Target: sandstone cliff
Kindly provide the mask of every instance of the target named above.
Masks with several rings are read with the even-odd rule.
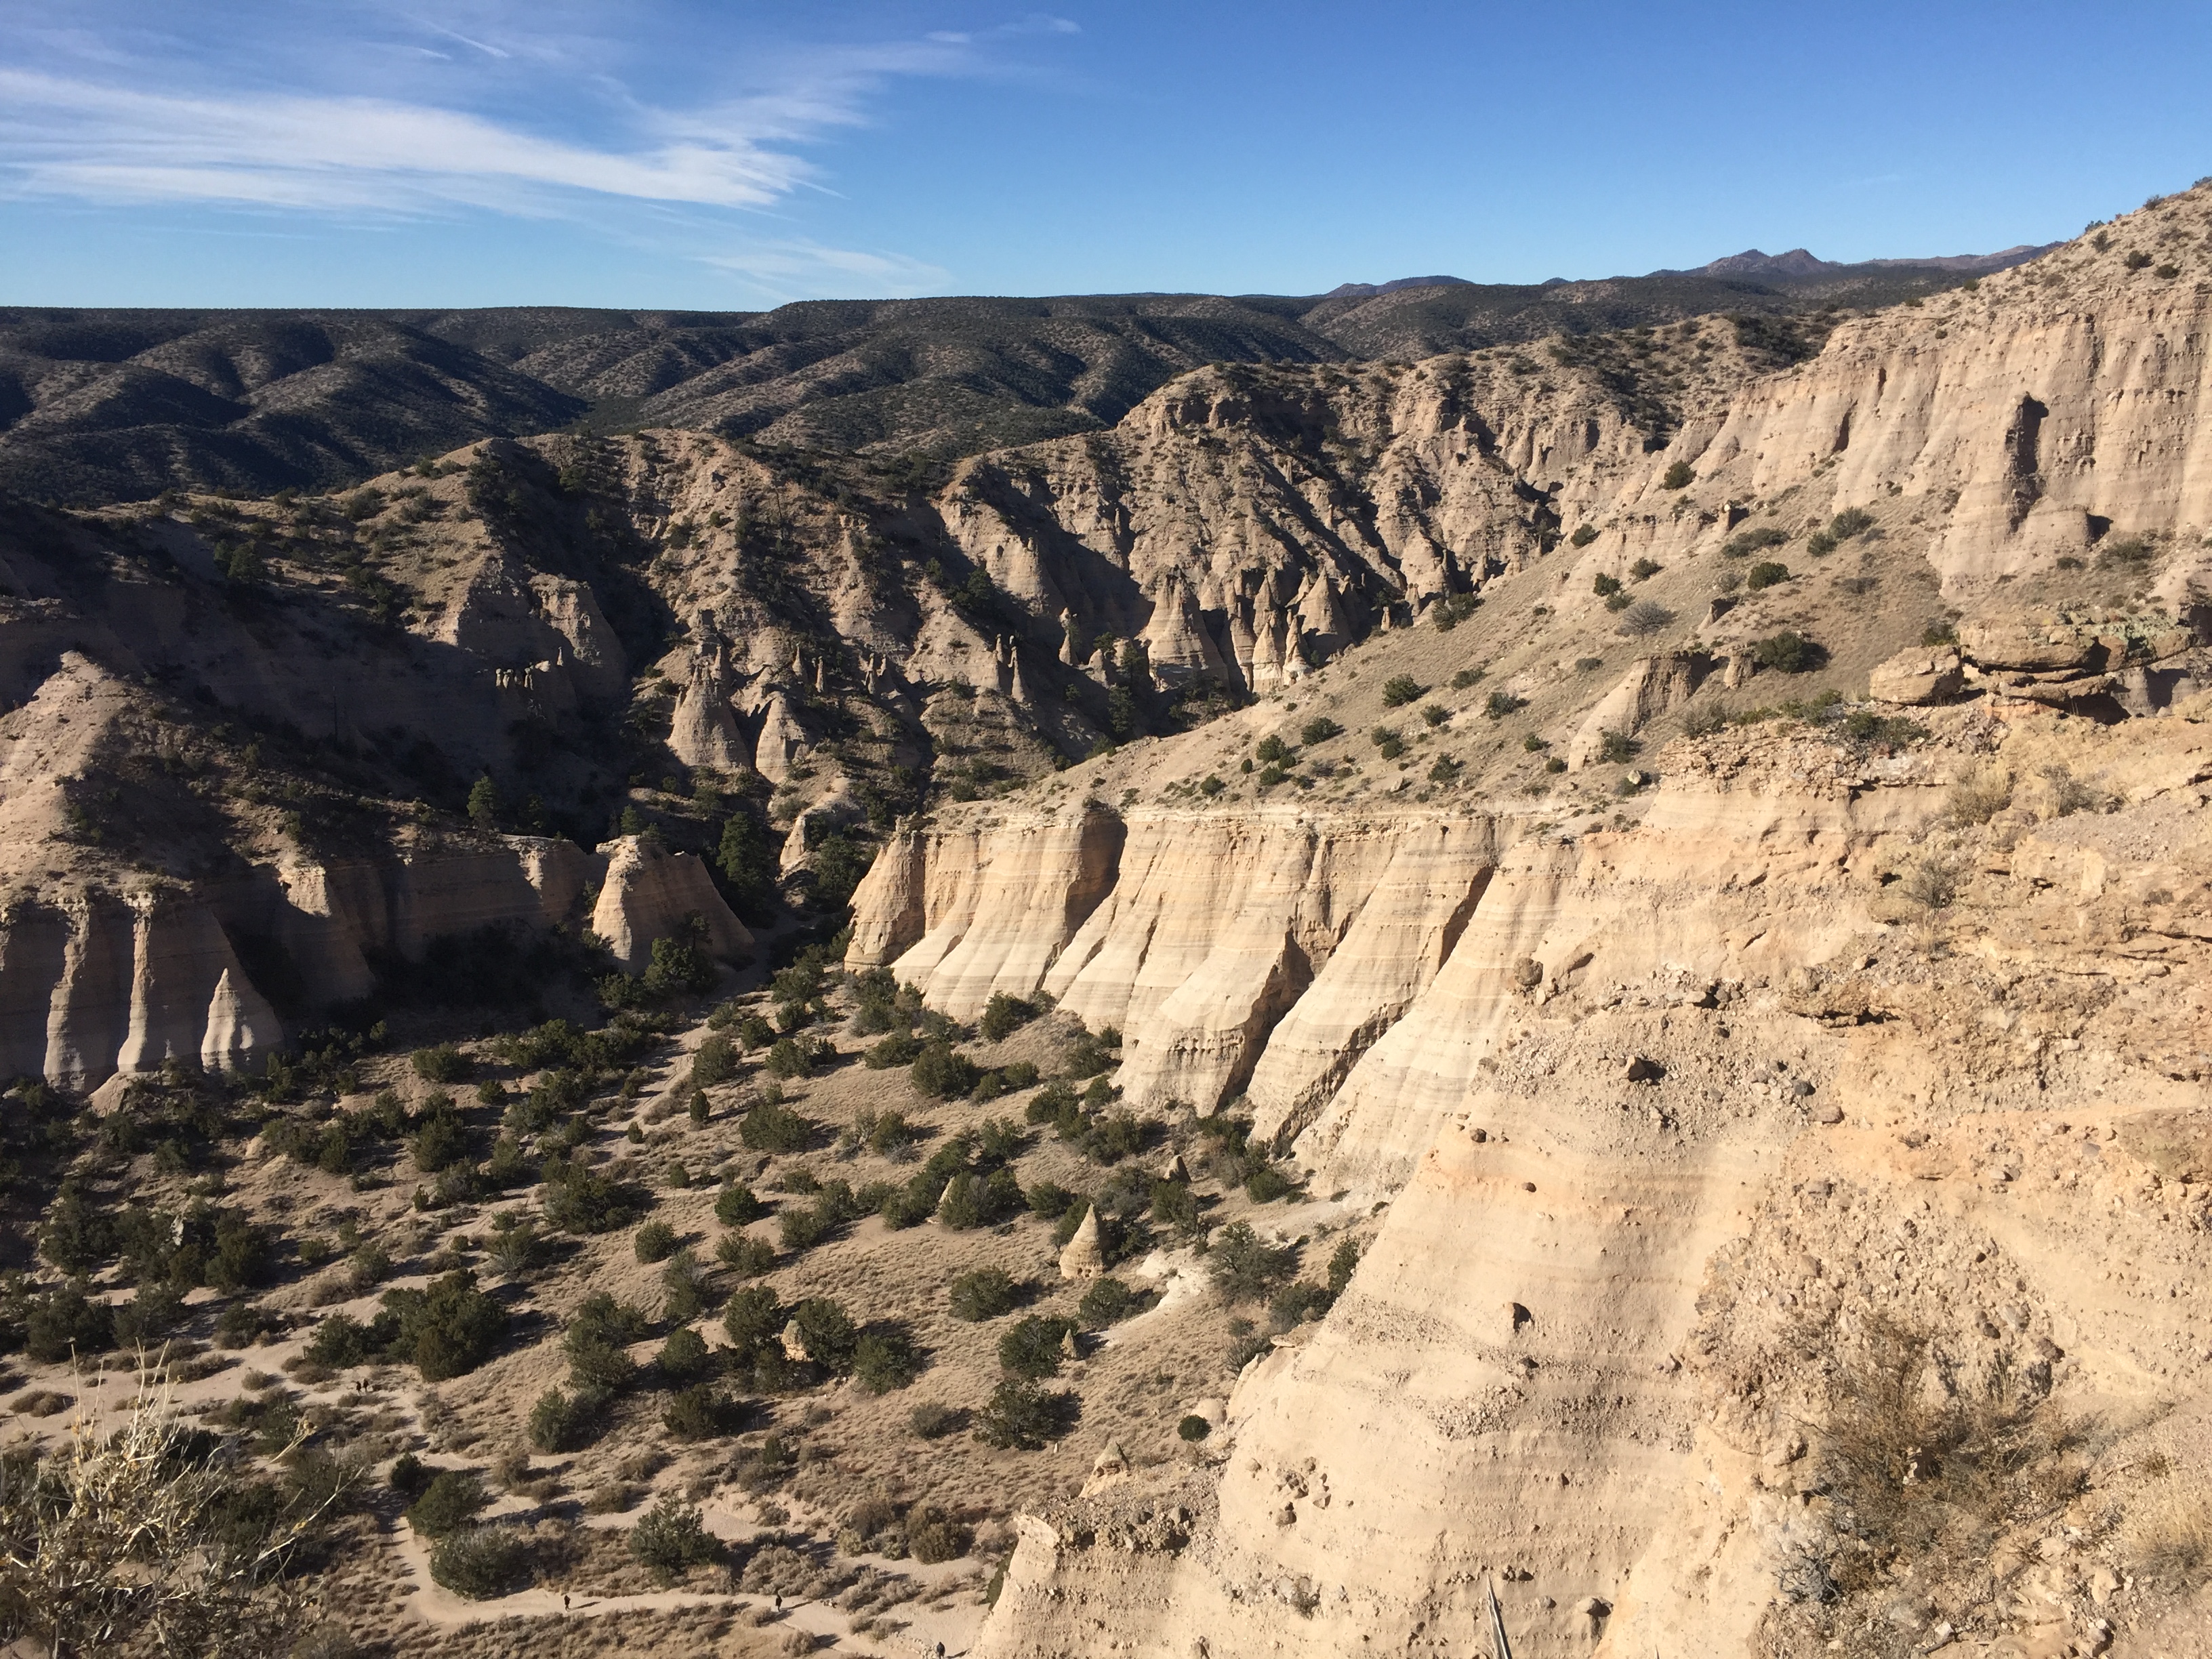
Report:
[[[1657,453],[1533,425],[1509,441],[1579,546],[1508,545],[1478,580],[1481,607],[1455,630],[1374,636],[1240,716],[1075,769],[1027,801],[946,812],[905,831],[860,894],[853,961],[884,963],[951,1012],[1041,989],[1125,1035],[1124,1098],[1151,1110],[1238,1109],[1292,1146],[1315,1199],[1301,1232],[1387,1216],[1343,1300],[1240,1379],[1223,1439],[1028,1522],[980,1650],[998,1656],[1141,1649],[1200,1655],[1482,1644],[1486,1585],[1504,1595],[1517,1652],[1816,1651],[1861,1613],[1874,1651],[1932,1650],[1971,1626],[2017,1655],[2098,1651],[2116,1639],[2104,1538],[2127,1524],[2130,1457],[2203,1443],[2192,1371],[2209,1335],[2191,1289],[2205,1267],[2201,1197],[2158,1139],[2194,1113],[2207,1063],[2200,930],[2179,918],[2198,877],[2208,754],[2197,617],[2205,560],[2206,281],[2160,257],[2203,230],[2203,189],[1929,307],[1842,323],[1817,356],[1686,416]],[[1850,1463],[1879,1376],[1998,1425],[2108,1425],[2017,1476],[2058,1496],[1991,1498],[1988,1533],[1896,1554]],[[1066,602],[997,530],[981,546],[1043,606]],[[1425,732],[1381,682],[1401,674],[1436,702]],[[1378,534],[1365,583],[1413,567]],[[1289,758],[1251,769],[1269,735]],[[1751,558],[1788,564],[1747,586]]]

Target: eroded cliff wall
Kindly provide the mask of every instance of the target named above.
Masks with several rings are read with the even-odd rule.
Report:
[[[1026,1523],[981,1651],[1190,1655],[1482,1650],[1494,1585],[1516,1652],[1935,1651],[1967,1629],[2014,1655],[2167,1650],[2112,1622],[2119,1580],[2103,1565],[2139,1498],[2130,1460],[2201,1455],[2206,1071],[2203,930],[2188,920],[2212,769],[2199,639],[2212,484],[2200,408],[2212,284],[2160,255],[2206,229],[2206,190],[1926,307],[1844,321],[1825,350],[1703,410],[1651,453],[1525,427],[1503,448],[1565,526],[1589,528],[1493,570],[1444,691],[1446,648],[1423,629],[1361,644],[1250,712],[1200,733],[1075,769],[1060,801],[1082,797],[1127,825],[1117,875],[1079,928],[933,902],[1030,848],[1023,890],[1055,895],[1036,827],[1068,808],[939,814],[860,896],[867,957],[971,1012],[993,991],[1051,991],[1092,1023],[1119,1023],[1135,1103],[1246,1110],[1291,1145],[1314,1200],[1281,1230],[1316,1237],[1381,1215],[1348,1291],[1319,1323],[1279,1336],[1197,1453],[1166,1446]],[[1952,1469],[1866,1475],[1882,1422],[1950,1425]],[[1927,708],[1788,697],[1804,671]],[[989,972],[939,981],[970,927],[988,927]],[[1626,678],[1582,641],[1645,639]],[[1437,699],[1428,732],[1386,676]],[[2019,1455],[2002,1475],[1970,1446],[2003,1438]],[[1905,1527],[1897,1493],[1927,1482],[1929,1508]],[[1292,744],[1255,777],[1259,738]]]

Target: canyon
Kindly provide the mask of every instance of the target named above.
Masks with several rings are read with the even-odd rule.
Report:
[[[506,1032],[586,1012],[585,986],[640,986],[686,940],[762,1015],[769,974],[835,941],[848,1000],[799,1013],[838,1039],[884,1033],[850,987],[906,987],[896,1039],[972,1043],[986,1070],[1053,1060],[1042,1037],[975,1038],[999,1010],[1112,1051],[1111,1097],[1176,1187],[1231,1122],[1295,1195],[1224,1180],[1207,1201],[1313,1272],[1332,1238],[1356,1247],[1342,1286],[1220,1370],[1207,1227],[1116,1264],[1158,1300],[1067,1349],[1122,1392],[1042,1450],[909,1454],[1013,1498],[973,1650],[988,1656],[1485,1651],[1494,1594],[1518,1654],[2166,1654],[2208,1640],[2207,1320],[2212,745],[2212,185],[2200,185],[2021,262],[1893,303],[1820,319],[1704,315],[1383,361],[1216,362],[1182,368],[1095,427],[964,454],[933,473],[678,427],[480,439],[339,494],[0,506],[0,1070],[105,1117],[189,1072],[246,1083],[369,1013],[532,1083]],[[693,1053],[737,1012],[672,1012],[604,1124],[603,1158],[673,1152]],[[940,1294],[871,1216],[787,1281],[896,1303]],[[794,1083],[858,1158],[903,1071]],[[506,1005],[435,966],[486,939],[548,951]],[[522,1346],[465,1404],[490,1425],[555,1374]],[[696,1122],[782,1103],[750,1069],[700,1086]],[[1003,1222],[1053,1297],[1059,1239],[1025,1216]],[[620,1254],[583,1257],[571,1286],[629,1283]],[[834,1410],[891,1433],[849,1382]],[[1130,1407],[1155,1373],[1181,1411]],[[981,1261],[963,1231],[928,1270]]]

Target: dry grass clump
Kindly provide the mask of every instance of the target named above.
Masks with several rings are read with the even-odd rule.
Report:
[[[2011,804],[2013,784],[2010,775],[2000,769],[1990,767],[1954,784],[1946,803],[1946,816],[1959,825],[1983,824]]]
[[[1801,1552],[1781,1575],[1784,1595],[1811,1610],[1817,1626],[1831,1635],[1851,1629],[1868,1655],[1917,1652],[1920,1631],[1939,1613],[1962,1626],[1995,1601],[2023,1553],[2002,1547],[2009,1537],[2041,1537],[2054,1518],[2087,1488],[2094,1423],[2070,1417],[2049,1399],[2047,1368],[1997,1364],[1981,1379],[1968,1378],[1929,1334],[1880,1322],[1838,1352],[1832,1411],[1819,1429],[1819,1481],[1828,1499],[1832,1542]],[[1918,1610],[1899,1614],[1893,1572],[1909,1565]]]
[[[2185,1594],[2212,1580],[2212,1502],[2201,1494],[2167,1492],[2132,1510],[2122,1531],[2121,1542],[2125,1560],[2136,1577],[2155,1581],[2160,1589],[2174,1594]]]

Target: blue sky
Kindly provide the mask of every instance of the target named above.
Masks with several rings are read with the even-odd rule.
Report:
[[[1511,283],[1686,266],[1753,246],[1842,258],[1967,252],[2055,239],[2212,172],[2212,7],[2197,4],[1784,5],[1055,3],[1038,12],[976,0],[740,4],[678,0],[320,1],[51,0],[0,11],[0,303],[325,306],[602,305],[747,310],[798,298],[1152,290],[1297,293],[1430,272]]]

